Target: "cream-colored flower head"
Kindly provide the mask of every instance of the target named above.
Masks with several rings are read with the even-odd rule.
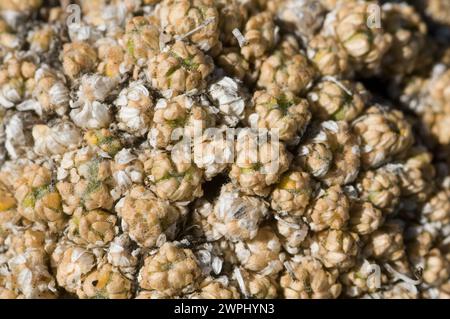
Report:
[[[100,247],[105,246],[113,240],[118,231],[116,224],[118,220],[116,216],[105,211],[97,209],[89,211],[84,211],[81,209],[77,209],[71,217],[68,224],[67,233],[67,238],[76,244],[81,246],[92,247]]]
[[[401,194],[400,183],[396,171],[396,167],[388,165],[375,170],[369,170],[362,173],[358,178],[356,186],[359,192],[360,196],[363,200],[369,201],[384,212],[387,213],[393,213],[399,203]]]
[[[279,179],[283,173],[287,171],[290,163],[291,157],[284,144],[276,140],[270,140],[270,138],[260,140],[257,135],[255,130],[247,128],[238,132],[235,150],[235,161],[232,165],[229,175],[233,183],[238,186],[241,191],[250,195],[267,196],[270,192],[271,188]]]
[[[129,236],[141,246],[151,248],[162,245],[167,240],[173,240],[177,231],[177,224],[182,216],[183,212],[177,207],[172,205],[168,202],[157,198],[154,194],[147,190],[142,186],[135,186],[129,192],[116,206],[116,210],[122,219],[122,227],[129,235]]]
[[[91,71],[96,67],[97,59],[97,54],[95,50],[90,46],[87,43],[79,42],[66,43],[63,48],[62,59],[64,73],[71,79],[73,80],[78,77],[81,73],[85,73]]]
[[[160,31],[157,25],[155,25],[151,17],[141,16],[131,18],[127,21],[123,38],[123,45],[126,50],[126,59],[129,59],[128,63],[143,65],[147,60],[152,58],[160,52]]]
[[[181,39],[186,38],[203,50],[207,51],[212,48],[218,43],[219,35],[218,26],[219,28],[219,15],[214,0],[195,0],[191,1],[187,0],[163,0],[158,11],[161,26],[168,34]]]
[[[210,58],[193,45],[189,45],[181,41],[176,41],[173,45],[169,46],[154,58],[149,61],[148,68],[148,79],[153,87],[161,91],[170,91],[171,94],[176,95],[195,90],[197,91],[206,87],[206,79],[213,70],[214,66]]]
[[[286,269],[280,279],[280,284],[284,297],[290,299],[320,299],[337,298],[340,294],[342,289],[341,285],[337,280],[337,271],[329,271],[324,268],[320,261],[314,258],[299,255],[290,260],[285,262],[285,267]]]
[[[356,233],[360,235],[366,235],[371,233],[379,228],[382,224],[384,218],[381,210],[374,206],[372,202],[366,201],[352,201],[349,213],[350,217],[348,223],[351,230]]]
[[[303,215],[312,198],[314,187],[314,182],[309,174],[305,172],[296,170],[291,170],[284,174],[277,185],[275,187],[271,194],[271,208],[280,213],[286,213],[290,216],[298,217]]]
[[[346,77],[352,75],[353,71],[349,56],[345,49],[341,47],[333,37],[329,36],[325,36],[321,34],[316,34],[307,44],[307,53],[308,57],[322,76]]]
[[[80,207],[90,210],[101,208],[107,210],[112,209],[114,200],[110,193],[113,183],[111,172],[111,160],[104,158],[95,155],[96,150],[90,147],[85,147],[74,151],[68,152],[64,154],[57,169],[57,181],[56,186],[63,200],[63,209],[65,213],[72,214],[74,210]]]
[[[328,229],[317,233],[313,237],[313,241],[310,248],[312,256],[320,260],[326,268],[333,269],[337,269],[340,271],[345,271],[354,265],[356,257],[359,251],[359,237],[357,234],[343,230]]]
[[[411,127],[404,115],[400,111],[383,107],[378,105],[368,108],[365,114],[355,120],[353,124],[353,130],[361,139],[361,160],[364,167],[368,168],[373,167],[377,167],[387,162],[396,156],[400,156],[410,148],[414,141],[414,138]]]
[[[306,56],[299,49],[295,39],[288,38],[283,40],[279,45],[280,49],[276,51],[266,59],[264,61],[261,65],[259,78],[257,83],[259,87],[262,87],[268,89],[274,87],[291,91],[295,94],[299,94],[304,92],[310,87],[315,76],[315,71]]]
[[[400,75],[409,74],[420,67],[424,62],[423,57],[427,44],[426,35],[428,31],[426,23],[422,19],[420,15],[413,6],[406,3],[387,3],[382,6],[384,17],[384,25],[386,32],[392,35],[392,45],[390,49],[386,54],[383,60],[383,71],[392,76],[392,72]]]
[[[315,231],[320,231],[328,228],[335,229],[344,229],[349,218],[349,213],[350,203],[348,198],[346,195],[344,189],[340,186],[336,185],[325,189],[321,189],[319,193],[312,203],[306,215],[308,219],[310,228]]]
[[[204,130],[214,125],[214,118],[208,109],[187,96],[181,95],[167,100],[162,98],[156,103],[154,112],[153,121],[148,137],[151,146],[155,148],[164,149],[170,149],[182,139],[190,137],[193,141],[196,134],[202,134]]]
[[[359,81],[355,83],[348,81],[340,81],[326,77],[316,84],[308,94],[308,100],[312,108],[314,117],[324,121],[328,120],[339,121],[344,121],[351,122],[363,111],[369,97],[369,93]]]
[[[369,235],[366,245],[364,248],[364,255],[386,262],[394,262],[401,259],[405,256],[403,237],[403,228],[397,219],[385,223],[382,227]]]
[[[273,87],[267,91],[256,91],[253,96],[254,113],[249,114],[247,120],[252,127],[273,130],[277,130],[280,140],[290,143],[297,143],[305,131],[311,119],[311,115],[308,102],[304,99],[299,98],[291,92],[275,87]]]
[[[432,222],[439,222],[445,225],[450,221],[450,189],[442,189],[429,199],[425,204],[422,209],[422,213],[425,217],[427,219]]]
[[[193,253],[190,249],[177,247],[174,243],[168,242],[161,247],[155,255],[151,255],[145,258],[143,267],[141,268],[138,279],[140,287],[147,290],[155,290],[159,292],[164,293],[172,297],[192,291],[196,288],[201,274],[201,270]]]
[[[58,285],[70,292],[74,293],[82,286],[82,282],[93,268],[96,266],[96,258],[92,252],[83,248],[76,246],[61,245],[56,248],[52,257],[56,265],[56,277]]]
[[[145,152],[139,156],[144,165],[144,171],[146,175],[146,181],[151,189],[159,198],[173,202],[189,202],[202,195],[203,172],[193,163],[189,153],[187,158],[186,152],[176,150],[170,153],[161,151]]]
[[[16,182],[15,189],[15,195],[18,205],[18,213],[30,221],[41,223],[48,226],[51,231],[60,231],[64,226],[66,222],[65,216],[62,209],[62,201],[61,196],[57,190],[52,180],[52,171],[47,167],[34,164],[25,167],[22,178]]]
[[[384,30],[383,13],[381,17],[381,22],[378,26],[379,21],[373,21],[371,14],[373,14],[375,2],[369,1],[349,1],[342,2],[329,14],[325,20],[322,33],[334,37],[349,56],[356,69],[363,71],[365,76],[368,73],[378,73],[380,70],[381,62],[383,57],[392,45],[392,36]]]
[[[351,130],[348,124],[343,121],[336,122],[332,121],[326,121],[311,130],[311,136],[302,143],[299,149],[299,155],[296,160],[299,166],[329,186],[334,185],[345,185],[354,181],[358,175],[360,168],[360,143],[359,139]]]
[[[252,61],[260,59],[274,47],[278,39],[278,29],[275,25],[272,13],[265,11],[250,17],[245,26],[243,33],[245,41],[244,45],[241,48],[241,52],[245,59]]]

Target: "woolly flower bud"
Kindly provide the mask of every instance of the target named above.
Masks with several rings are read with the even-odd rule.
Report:
[[[84,139],[89,146],[93,147],[93,149],[98,148],[100,153],[105,157],[111,156],[115,156],[123,147],[121,142],[119,138],[110,130],[106,129],[101,129],[97,130],[91,130],[87,131],[84,135]]]
[[[358,234],[362,235],[366,235],[371,233],[380,227],[383,221],[383,215],[381,210],[377,208],[370,202],[356,202],[352,202],[350,209],[350,214],[349,225],[351,230]]]
[[[367,168],[372,167],[378,167],[394,157],[402,154],[408,150],[414,141],[414,137],[412,133],[411,126],[400,111],[396,110],[385,109],[380,106],[372,106],[367,110],[365,114],[355,120],[353,124],[353,129],[356,134],[361,137],[361,142],[362,150],[361,158],[363,166]]]
[[[280,285],[282,289],[284,297],[290,299],[316,299],[337,298],[341,292],[341,286],[337,281],[337,272],[333,271],[327,271],[319,261],[311,257],[297,256],[294,259],[285,263],[286,270],[280,278]]]
[[[363,172],[358,178],[357,185],[360,195],[363,200],[369,201],[377,207],[387,213],[392,213],[396,208],[399,202],[401,192],[398,178],[395,172],[387,166],[388,167],[383,167],[376,170],[371,170]]]
[[[196,0],[192,1],[184,0],[179,1],[171,0],[163,0],[158,12],[161,23],[161,27],[168,33],[175,36],[176,39],[183,38],[187,38],[201,49],[207,51],[217,44],[219,35],[218,29],[219,21],[219,16],[213,0]]]
[[[150,17],[140,16],[131,18],[127,21],[123,38],[123,42],[127,52],[127,57],[139,65],[158,54],[160,50],[160,32]]]
[[[448,223],[450,219],[450,190],[445,189],[440,191],[430,198],[427,203],[423,206],[422,210],[422,214],[429,220],[433,222],[440,222],[444,224]]]
[[[436,172],[432,163],[433,159],[433,155],[424,149],[420,148],[413,148],[408,156],[408,158],[405,162],[399,173],[400,184],[402,195],[411,198],[418,202],[423,202],[435,191],[435,184],[434,180],[436,176]]]
[[[268,12],[262,12],[251,17],[246,23],[244,31],[245,45],[241,48],[241,52],[245,59],[253,61],[253,60],[261,58],[265,54],[274,47],[278,39],[278,30],[274,23],[272,14]]]
[[[312,255],[320,260],[324,265],[327,268],[342,270],[348,269],[354,265],[356,256],[359,250],[358,245],[359,238],[357,234],[343,230],[336,230],[330,229],[315,234],[313,238],[313,242],[311,246],[311,251]]]
[[[323,27],[325,35],[330,35],[336,38],[340,44],[355,63],[357,68],[365,72],[379,72],[381,61],[383,57],[392,44],[392,35],[384,33],[383,26],[372,25],[379,21],[373,21],[373,2],[356,1],[358,2],[349,1],[351,2],[344,2],[337,6],[327,17]]]
[[[257,141],[258,139],[255,132],[249,129],[243,129],[238,133],[236,144],[236,159],[231,168],[229,176],[234,183],[239,186],[240,190],[246,194],[262,196],[267,196],[270,192],[271,185],[275,184],[284,172],[288,169],[291,157],[283,144],[277,141]]]
[[[107,259],[109,263],[120,270],[124,274],[128,276],[133,276],[136,270],[140,249],[132,249],[133,243],[127,235],[123,234],[114,238],[114,239],[110,244],[107,253]]]
[[[436,286],[442,283],[449,278],[450,268],[450,263],[448,259],[438,248],[433,248],[425,258],[425,263],[423,271],[423,275],[422,277],[427,284]]]
[[[194,162],[200,169],[204,170],[205,178],[208,181],[219,174],[225,171],[233,161],[234,149],[234,142],[227,134],[227,128],[224,127],[219,129],[214,129],[211,131],[206,130],[204,134],[201,137],[194,141],[193,152],[194,150]]]
[[[17,105],[30,95],[35,84],[34,78],[38,62],[36,56],[20,53],[14,54],[8,54],[3,60],[3,62],[0,68],[0,106],[7,108],[11,108]]]
[[[155,255],[145,258],[143,267],[141,268],[138,279],[141,288],[149,290],[155,290],[173,297],[182,293],[186,293],[194,289],[201,274],[201,270],[193,253],[190,249],[179,248],[172,243],[165,243],[158,251]]]
[[[304,169],[329,186],[334,185],[344,185],[353,182],[356,178],[359,172],[360,166],[360,151],[359,140],[356,135],[352,133],[347,123],[342,121],[338,122],[326,121],[311,131],[311,137],[303,143],[299,149],[299,156],[297,160],[298,164]]]
[[[298,98],[291,92],[282,90],[275,87],[268,91],[255,91],[253,98],[254,107],[256,112],[249,115],[248,120],[251,126],[271,130],[278,130],[278,135],[281,140],[293,143],[297,142],[304,132],[311,118],[311,114],[308,110],[309,106],[306,100]]]
[[[10,158],[14,160],[23,157],[32,159],[36,156],[32,152],[33,138],[31,132],[32,132],[32,128],[38,120],[32,113],[26,112],[20,112],[18,113],[7,113],[4,120],[5,126],[5,148]]]
[[[81,246],[94,247],[104,246],[113,240],[117,232],[116,221],[117,223],[117,217],[104,211],[100,210],[83,211],[82,209],[77,209],[69,221],[68,228],[67,238],[76,244]]]
[[[62,197],[64,202],[63,209],[68,214],[72,214],[75,209],[81,206],[87,210],[91,210],[101,208],[108,210],[112,208],[114,201],[110,193],[111,183],[111,172],[110,161],[99,157],[95,157],[93,148],[86,147],[73,152],[65,153],[57,173],[58,182],[56,186]]]
[[[8,261],[8,265],[11,270],[12,277],[21,293],[28,299],[50,299],[56,297],[55,279],[50,273],[46,263],[47,261],[45,252],[44,252],[39,249],[34,250],[30,249],[12,258]]]
[[[381,6],[384,13],[384,24],[386,31],[392,35],[392,45],[390,49],[386,54],[383,61],[383,71],[392,77],[392,72],[399,75],[408,74],[423,63],[423,51],[427,44],[426,42],[427,26],[413,6],[405,3],[396,4],[392,3],[388,3]]]
[[[148,136],[150,144],[155,148],[168,149],[178,142],[181,137],[185,139],[189,138],[193,139],[197,131],[201,132],[214,124],[214,119],[207,108],[203,107],[187,96],[177,96],[169,100],[161,99],[156,103],[152,126]],[[182,134],[179,133],[182,129]]]
[[[51,170],[44,166],[35,164],[25,167],[22,178],[18,180],[15,186],[15,196],[18,202],[18,213],[27,219],[34,222],[40,222],[46,224],[53,231],[57,231],[61,230],[65,223],[65,218],[62,209],[61,197],[52,182],[52,174]]]
[[[237,48],[232,47],[230,48],[224,48],[216,59],[216,63],[224,70],[226,74],[231,76],[239,80],[251,83],[255,82],[258,75],[251,72],[249,63],[245,59]]]
[[[125,53],[123,48],[116,41],[109,38],[102,38],[97,41],[98,51],[99,65],[98,63],[97,71],[101,74],[111,78],[117,78],[128,71],[129,64],[128,66],[124,61],[125,59]]]
[[[27,35],[27,41],[30,45],[30,49],[38,53],[45,53],[49,51],[55,45],[56,35],[56,30],[52,26],[48,25],[43,26],[35,29]]]
[[[281,50],[276,51],[266,59],[263,62],[260,69],[260,75],[257,84],[261,87],[268,89],[273,87],[277,87],[284,90],[290,90],[295,94],[299,94],[303,92],[311,85],[315,75],[315,71],[310,64],[306,56],[297,49],[290,51],[281,49]],[[285,43],[281,43],[281,48]]]
[[[344,121],[351,122],[362,112],[369,97],[369,92],[365,90],[364,86],[360,82],[354,83],[347,81],[341,81],[341,82],[331,79],[321,79],[308,94],[308,100],[313,110],[314,116],[321,120],[325,120]]]
[[[136,186],[116,205],[116,209],[122,220],[122,228],[129,234],[130,238],[137,242],[141,246],[151,248],[158,246],[168,240],[173,240],[175,236],[177,228],[177,224],[183,212],[178,208],[165,201],[161,200],[154,196],[152,192],[145,190],[144,186]]]
[[[63,75],[59,72],[45,65],[36,71],[35,78],[36,85],[32,93],[35,100],[28,102],[24,102],[24,107],[33,109],[39,116],[56,113],[61,116],[67,112],[70,100],[69,91],[64,81]]]
[[[115,199],[117,198],[131,188],[133,184],[143,184],[144,174],[143,164],[139,161],[138,156],[133,154],[130,150],[124,148],[115,155],[113,163],[111,163],[111,171],[115,182],[114,184],[114,188],[111,192],[111,194]]]
[[[344,284],[346,296],[355,297],[360,296],[366,293],[373,293],[380,289],[382,284],[386,284],[387,278],[385,274],[381,272],[381,268],[378,264],[371,262],[367,260],[364,260],[359,262],[351,269],[347,272],[341,275],[340,278],[341,282]]]
[[[181,41],[177,41],[172,45],[149,61],[148,68],[148,78],[153,87],[163,91],[170,90],[171,94],[178,95],[190,91],[203,89],[206,85],[206,78],[213,70],[213,64],[209,57],[205,55],[198,49],[194,46],[188,45]]]
[[[336,42],[334,38],[325,36],[318,34],[307,43],[307,49],[308,57],[323,76],[339,76],[346,77],[353,74],[347,52],[340,46]]]
[[[112,120],[108,105],[95,101],[91,103],[80,100],[73,103],[71,101],[71,106],[72,110],[70,113],[70,117],[77,126],[81,128],[87,128],[96,129],[106,127],[110,124]]]
[[[272,192],[271,197],[272,198],[271,205],[273,209],[282,213],[286,213],[291,216],[302,216],[304,213],[311,199],[313,191],[313,181],[308,173],[300,171],[289,171],[283,175],[283,176]]]
[[[197,197],[201,196],[203,192],[201,186],[203,178],[203,173],[196,165],[192,163],[190,159],[186,159],[184,154],[180,154],[176,152],[169,153],[156,151],[158,152],[141,154],[141,160],[144,165],[144,170],[147,176],[147,180],[150,185],[150,189],[155,192],[158,197],[165,200],[174,201],[191,201]]]
[[[398,222],[394,220],[386,223],[379,229],[370,234],[366,245],[364,249],[364,254],[366,255],[382,261],[393,262],[398,260],[404,257],[405,253],[402,234],[403,230],[401,226]]]
[[[337,229],[343,229],[349,217],[349,201],[343,190],[340,186],[333,186],[329,188],[321,191],[318,196],[314,201],[311,207],[307,213],[308,218],[311,220],[310,225],[311,229],[315,231],[323,230],[328,228]]]
[[[78,99],[86,102],[90,102],[97,101],[102,102],[106,100],[110,96],[117,85],[117,81],[118,80],[96,74],[91,75],[84,75],[81,79],[81,84],[77,93]]]

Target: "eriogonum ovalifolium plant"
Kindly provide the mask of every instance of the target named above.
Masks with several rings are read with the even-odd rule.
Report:
[[[450,298],[450,6],[446,0],[383,1],[371,0],[191,0],[75,1],[1,0],[0,5],[0,299],[31,298],[57,298],[148,299],[179,298],[206,299],[273,298]],[[65,2],[78,6],[80,15],[69,16]]]

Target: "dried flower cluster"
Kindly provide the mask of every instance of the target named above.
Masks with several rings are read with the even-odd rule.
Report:
[[[450,298],[450,6],[447,0],[386,1],[364,0],[118,0],[32,1],[1,0],[0,5],[0,298],[110,298],[114,299],[213,298]],[[65,10],[68,4],[77,4],[80,13]]]

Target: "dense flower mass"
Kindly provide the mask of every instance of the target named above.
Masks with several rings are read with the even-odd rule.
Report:
[[[450,6],[448,0],[128,0],[47,0],[0,0],[0,299],[66,298],[139,299],[187,298],[192,299],[286,298],[294,299],[345,298],[450,298]]]

